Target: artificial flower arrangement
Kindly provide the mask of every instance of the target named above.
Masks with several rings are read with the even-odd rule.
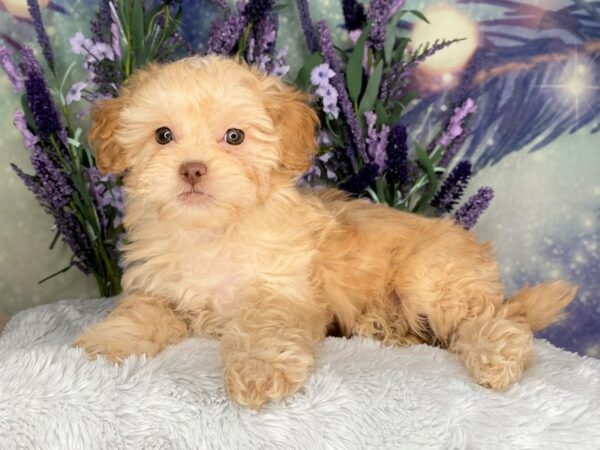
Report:
[[[315,185],[337,186],[353,195],[415,213],[436,216],[450,214],[467,229],[472,227],[494,196],[490,187],[483,187],[455,211],[471,176],[472,166],[468,160],[461,160],[448,170],[468,137],[465,124],[476,110],[475,102],[465,95],[457,100],[436,138],[426,145],[409,141],[409,132],[402,123],[403,113],[417,95],[409,88],[415,66],[425,59],[455,41],[443,41],[413,49],[400,22],[407,13],[427,21],[418,11],[402,9],[405,0],[372,0],[367,9],[355,0],[342,0],[348,44],[339,48],[334,44],[328,24],[322,21],[315,26],[311,20],[308,0],[296,0],[298,15],[310,55],[294,77],[290,78],[285,49],[277,49],[278,19],[274,0],[239,0],[232,11],[222,1],[223,15],[212,23],[205,46],[195,53],[215,53],[239,57],[272,75],[281,77],[312,94],[313,104],[320,117],[319,150],[313,166],[300,182]],[[134,70],[152,61],[164,61],[193,53],[179,33],[179,24],[184,10],[177,2],[163,1],[150,6],[142,0],[103,0],[91,25],[91,39],[79,32],[69,40],[73,52],[81,57],[88,79],[72,80],[74,62],[61,74],[54,63],[53,52],[42,21],[37,0],[28,0],[29,10],[47,68],[43,70],[31,49],[5,38],[9,47],[0,47],[0,61],[15,90],[23,92],[22,111],[15,112],[14,124],[22,133],[34,173],[29,175],[17,166],[13,168],[47,213],[53,216],[56,234],[50,248],[61,238],[73,251],[71,264],[50,277],[74,267],[95,277],[100,295],[108,296],[120,293],[119,243],[123,238],[123,195],[120,177],[99,175],[91,148],[86,143],[86,129],[73,125],[80,102],[90,102],[117,94],[120,86]]]

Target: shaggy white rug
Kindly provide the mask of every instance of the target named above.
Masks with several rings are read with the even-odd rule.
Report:
[[[473,383],[455,356],[439,349],[423,346],[404,348],[381,348],[377,342],[361,339],[328,338],[318,349],[318,369],[298,394],[257,412],[238,407],[229,401],[223,389],[217,342],[193,337],[151,359],[131,358],[119,367],[103,360],[89,362],[68,345],[84,326],[102,318],[113,305],[113,300],[64,301],[22,312],[11,320],[0,339],[0,449],[200,449],[503,449],[600,449],[600,360],[585,358],[557,349],[545,341],[536,341],[537,359],[520,383],[501,393],[487,390]]]

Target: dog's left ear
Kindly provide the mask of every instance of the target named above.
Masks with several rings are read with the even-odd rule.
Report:
[[[284,168],[300,174],[306,172],[310,167],[317,149],[316,128],[319,121],[316,112],[308,105],[308,95],[286,84],[276,77],[265,77],[262,81],[263,91],[265,95],[265,106],[281,139],[279,143],[281,154],[281,163]]]

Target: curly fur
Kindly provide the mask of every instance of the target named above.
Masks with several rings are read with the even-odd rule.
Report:
[[[336,190],[301,190],[296,187],[297,178],[308,166],[316,148],[315,133],[317,118],[305,95],[237,61],[212,56],[186,59],[140,71],[130,80],[118,99],[102,101],[95,114],[91,137],[97,142],[99,167],[105,172],[128,169],[124,181],[127,193],[124,298],[108,318],[84,332],[75,342],[91,356],[100,354],[117,361],[130,354],[153,354],[191,334],[212,336],[221,340],[225,387],[233,400],[256,409],[270,399],[279,399],[298,390],[314,368],[314,347],[334,325],[346,336],[359,335],[381,340],[384,344],[405,345],[422,342],[443,346],[458,354],[478,384],[501,389],[518,379],[532,357],[532,331],[546,327],[574,297],[575,288],[561,281],[526,289],[506,303],[490,245],[477,242],[473,235],[448,220],[423,218],[359,200],[351,200]],[[208,168],[200,183],[201,194],[188,201],[179,196],[189,188],[177,174],[181,163],[201,162]],[[223,138],[227,128],[244,129],[247,138],[240,146],[229,146]],[[163,125],[173,129],[176,141],[161,146],[154,141],[154,131]]]

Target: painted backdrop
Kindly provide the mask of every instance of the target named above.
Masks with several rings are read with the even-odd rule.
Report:
[[[497,195],[475,230],[480,239],[495,241],[502,275],[509,293],[524,285],[562,277],[581,286],[567,318],[541,334],[557,345],[584,354],[600,357],[600,176],[600,2],[580,0],[484,0],[424,1],[407,0],[407,7],[424,11],[432,24],[402,23],[415,43],[457,37],[466,39],[427,61],[416,75],[415,86],[422,99],[406,117],[415,138],[425,141],[437,131],[428,126],[447,116],[448,91],[465,88],[479,105],[466,151],[478,170],[471,186],[490,185]],[[31,306],[64,298],[95,296],[94,282],[74,270],[38,286],[37,281],[67,264],[70,255],[65,247],[47,250],[53,235],[52,225],[9,167],[11,161],[26,169],[29,163],[18,134],[12,127],[12,114],[19,102],[5,77],[0,76],[0,291],[0,312],[12,313]],[[86,32],[96,3],[79,0],[40,0],[43,16],[62,67],[66,67],[72,58],[67,39],[78,31]],[[34,33],[27,18],[26,0],[0,0],[0,34],[35,47]],[[194,49],[201,47],[209,22],[220,11],[213,2],[184,0],[184,34]],[[289,47],[292,73],[305,55],[293,0],[280,0],[283,36],[278,45]],[[310,1],[314,22],[323,18],[336,27],[337,42],[347,41],[339,0]]]

